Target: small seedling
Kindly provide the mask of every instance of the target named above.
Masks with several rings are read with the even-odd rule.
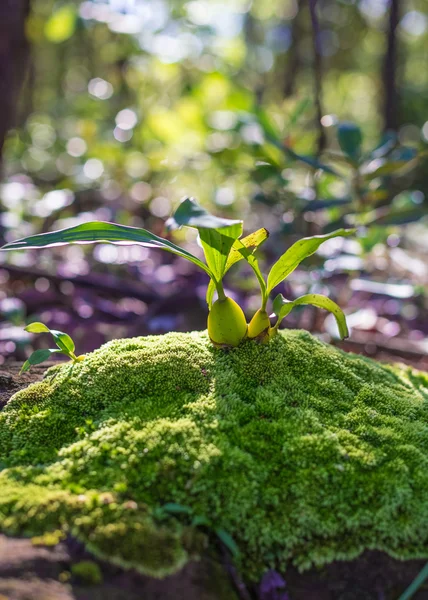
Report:
[[[21,374],[27,371],[34,365],[40,364],[49,359],[52,354],[61,353],[66,355],[74,362],[78,362],[84,359],[84,355],[78,356],[75,355],[75,345],[71,337],[66,333],[56,330],[50,330],[47,326],[40,322],[34,322],[24,328],[28,333],[51,333],[54,339],[57,348],[51,349],[39,349],[33,352],[30,357],[26,360],[21,369],[20,374]]]
[[[355,229],[339,229],[326,235],[303,238],[291,246],[272,267],[266,282],[261,272],[254,253],[269,235],[266,229],[260,229],[241,239],[243,228],[243,221],[220,218],[209,213],[192,198],[186,198],[165,225],[171,230],[185,226],[197,229],[205,257],[205,263],[189,252],[166,239],[155,235],[144,229],[103,222],[90,222],[54,232],[31,236],[6,244],[1,250],[31,249],[77,243],[109,242],[115,244],[131,243],[164,250],[185,258],[201,268],[210,278],[206,296],[209,312],[207,325],[210,339],[218,347],[234,347],[247,337],[266,343],[276,333],[280,322],[296,304],[310,304],[327,309],[333,313],[338,323],[340,333],[344,338],[347,334],[346,320],[343,312],[333,301],[322,296],[311,294],[290,302],[276,299],[274,309],[278,318],[276,325],[272,328],[266,308],[270,293],[279,284],[307,257],[315,253],[323,242],[335,237],[355,234]],[[223,286],[223,279],[230,267],[244,258],[252,268],[261,287],[262,306],[256,313],[248,326],[242,308],[231,298],[226,296]],[[70,351],[70,347],[64,344],[59,348],[74,360],[78,360]],[[46,349],[44,358],[37,357],[39,363],[46,359],[48,352],[59,352]],[[213,300],[217,291],[217,300]]]
[[[200,527],[206,528],[217,536],[217,537],[234,557],[238,557],[240,553],[238,546],[233,538],[225,529],[217,527],[212,520],[207,518],[207,517],[195,514],[191,507],[175,503],[167,503],[167,504],[157,507],[154,512],[154,517],[160,521],[165,520],[169,516],[183,517],[188,519],[191,526],[195,528]]]

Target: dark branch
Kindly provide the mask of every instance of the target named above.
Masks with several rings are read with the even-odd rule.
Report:
[[[390,0],[389,20],[387,36],[387,47],[383,67],[384,103],[384,130],[396,130],[398,126],[397,113],[398,97],[396,77],[397,67],[397,39],[396,30],[400,20],[401,7],[400,0]]]
[[[317,151],[319,155],[324,149],[326,145],[326,139],[324,130],[321,121],[323,115],[322,100],[322,58],[321,35],[319,23],[316,8],[317,0],[309,0],[309,7],[311,19],[313,47],[313,65],[314,81],[315,101],[318,135]]]

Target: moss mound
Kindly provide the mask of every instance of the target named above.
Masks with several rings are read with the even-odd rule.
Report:
[[[287,331],[264,347],[251,341],[230,352],[213,349],[205,333],[177,334],[114,341],[105,345],[78,364],[69,363],[49,370],[44,380],[14,395],[0,415],[0,530],[16,534],[37,535],[56,530],[73,533],[95,553],[120,564],[135,566],[146,574],[161,576],[175,571],[204,548],[211,530],[224,529],[239,545],[241,566],[248,577],[257,577],[267,566],[282,569],[291,563],[301,569],[358,556],[365,549],[378,549],[400,558],[428,558],[428,375],[388,366],[326,346],[306,332]]]

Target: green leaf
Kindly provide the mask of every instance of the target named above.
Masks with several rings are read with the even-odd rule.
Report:
[[[180,204],[173,215],[168,220],[166,224],[169,229],[173,229],[184,226],[188,226],[194,228],[219,229],[231,227],[235,225],[243,224],[241,220],[232,220],[219,217],[211,214],[198,204],[194,198],[186,198]]]
[[[171,514],[184,514],[191,515],[193,511],[190,507],[176,503],[168,503],[164,505],[163,504],[162,509],[165,511]]]
[[[73,354],[75,349],[75,345],[71,337],[67,334],[63,332],[56,330],[51,330],[51,334],[52,334],[57,345],[64,353],[68,355]]]
[[[349,122],[343,122],[338,125],[337,134],[339,145],[344,154],[345,154],[354,161],[358,161],[361,155],[362,135],[361,129],[356,124]]]
[[[25,361],[21,369],[20,374],[29,370],[31,366],[36,365],[42,363],[48,359],[53,353],[57,353],[59,351],[56,349],[38,349],[31,354],[29,358]]]
[[[254,256],[253,251],[248,248],[239,240],[237,240],[237,249],[240,254],[249,264],[252,268],[256,276],[260,286],[263,300],[264,304],[268,295],[265,281],[259,267],[257,258]]]
[[[268,116],[261,108],[257,107],[255,112],[258,122],[261,127],[268,142],[269,142],[280,150],[291,159],[300,161],[316,169],[319,169],[336,176],[340,177],[340,174],[332,168],[319,161],[317,158],[303,155],[297,153],[282,142],[278,133]]]
[[[232,220],[220,218],[210,214],[203,208],[192,198],[186,198],[179,206],[174,214],[167,222],[167,226],[171,228],[185,226],[196,228],[198,230],[206,261],[215,281],[220,282],[223,278],[228,257],[235,240],[242,234],[243,225],[241,220]]]
[[[272,267],[269,274],[267,282],[267,293],[269,294],[275,286],[282,282],[305,258],[315,253],[322,243],[332,238],[342,236],[346,237],[354,234],[356,229],[338,229],[332,233],[304,238],[293,244],[278,260]]]
[[[241,239],[235,241],[233,245],[227,260],[223,276],[231,267],[242,259],[246,258],[241,251],[243,246],[248,249],[252,248],[251,253],[254,253],[269,236],[269,233],[266,229],[262,228]],[[207,304],[211,308],[215,290],[215,283],[210,279],[207,290],[206,297]]]
[[[44,32],[48,41],[55,43],[62,43],[71,37],[75,30],[77,18],[77,14],[76,7],[72,4],[68,4],[63,6],[53,13],[45,24]]]
[[[232,247],[237,238],[242,234],[242,223],[229,227],[216,230],[212,229],[198,229],[201,242],[207,263],[211,271],[214,275],[215,280],[220,282],[224,276],[227,260]]]
[[[47,326],[40,322],[33,322],[25,327],[25,331],[32,333],[35,333],[50,332],[50,330]]]
[[[277,325],[288,315],[295,306],[302,305],[310,305],[327,310],[333,314],[336,320],[341,338],[345,338],[349,336],[349,333],[345,315],[339,306],[332,300],[325,296],[317,294],[308,294],[300,297],[293,301],[286,300],[281,294],[278,294],[274,300],[273,305],[273,309],[278,318],[278,322]]]
[[[236,543],[230,534],[222,528],[214,530],[216,534],[223,544],[226,546],[233,556],[237,557],[240,553],[239,549]]]
[[[89,244],[99,242],[109,242],[115,244],[121,244],[127,242],[148,247],[162,249],[187,259],[201,268],[212,278],[212,273],[208,267],[195,256],[169,241],[153,234],[144,229],[99,221],[94,221],[49,233],[30,236],[7,244],[0,249],[8,251],[12,250],[41,248],[76,243]]]
[[[411,584],[399,598],[398,600],[411,600],[428,578],[428,562],[415,578]]]
[[[426,210],[422,207],[416,207],[414,208],[387,211],[388,213],[377,217],[371,220],[366,223],[367,226],[387,226],[402,225],[418,221],[426,215]]]
[[[203,516],[200,516],[196,515],[192,520],[191,525],[194,527],[211,527],[211,521],[207,518]]]

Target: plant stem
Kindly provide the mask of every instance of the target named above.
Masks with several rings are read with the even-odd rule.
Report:
[[[221,281],[214,281],[216,288],[219,300],[222,301],[226,300],[226,297],[223,286]]]

